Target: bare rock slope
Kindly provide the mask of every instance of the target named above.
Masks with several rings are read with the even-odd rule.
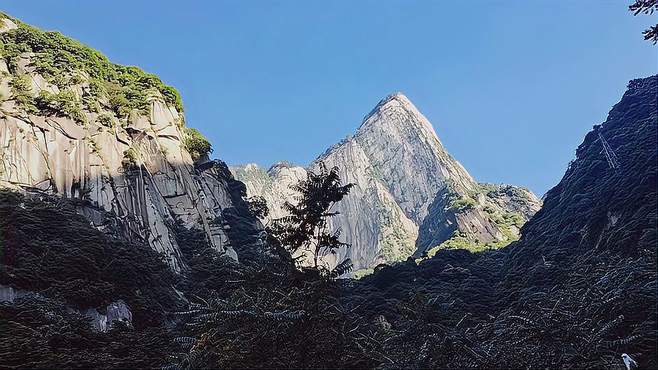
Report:
[[[356,133],[330,148],[308,167],[314,171],[322,161],[329,167],[338,166],[343,182],[355,184],[351,192],[335,209],[341,214],[333,220],[333,229],[340,229],[345,240],[352,247],[339,250],[336,256],[328,256],[324,260],[331,265],[345,258],[351,258],[356,269],[371,268],[381,263],[403,260],[414,254],[418,256],[444,248],[462,247],[477,248],[502,246],[518,238],[520,226],[540,208],[540,201],[527,189],[506,185],[479,184],[469,174],[462,165],[450,156],[440,141],[431,124],[403,94],[397,93],[385,98],[367,115]],[[253,164],[231,168],[236,178],[245,182],[249,196],[261,195],[266,199],[272,212],[271,219],[283,215],[281,207],[286,200],[294,201],[288,186],[306,175],[304,168],[287,164],[277,164],[267,172]]]
[[[0,14],[0,39],[2,43],[0,66],[0,185],[79,199],[89,205],[82,210],[98,228],[104,228],[105,214],[113,215],[127,238],[144,242],[163,255],[174,271],[183,268],[174,232],[174,224],[178,219],[184,226],[202,229],[215,249],[235,257],[224,216],[226,211],[243,206],[239,186],[222,162],[203,162],[205,153],[189,145],[195,132],[185,127],[180,98],[175,90],[163,84],[159,79],[136,68],[114,65],[99,53],[55,32],[44,32]],[[258,220],[244,220],[258,230]]]

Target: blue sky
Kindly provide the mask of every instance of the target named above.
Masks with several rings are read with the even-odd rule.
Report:
[[[282,159],[305,165],[327,148],[356,129],[364,116],[381,98],[392,92],[403,91],[432,122],[445,147],[480,181],[525,185],[540,195],[557,184],[585,133],[605,119],[610,107],[620,99],[628,80],[657,73],[656,48],[641,39],[641,31],[654,20],[648,16],[634,17],[626,11],[628,0],[538,0],[474,1],[465,7],[465,1],[363,0],[157,1],[7,0],[1,5],[4,11],[40,28],[60,31],[101,51],[116,63],[138,65],[179,89],[183,96],[188,125],[199,128],[214,144],[216,156],[231,164],[254,162],[267,166]]]

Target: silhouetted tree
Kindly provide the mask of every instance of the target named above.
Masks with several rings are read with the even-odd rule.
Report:
[[[648,14],[652,14],[658,10],[658,0],[635,0],[634,3],[629,6],[629,11],[633,12],[635,16],[641,13]],[[646,40],[650,40],[655,45],[658,41],[658,24],[650,27],[643,32],[644,38]]]
[[[254,196],[247,199],[248,208],[253,215],[260,219],[266,218],[269,214],[269,209],[266,200],[261,196]]]
[[[299,193],[296,205],[286,201],[284,208],[291,214],[274,221],[271,232],[291,254],[301,251],[310,250],[313,254],[314,267],[318,268],[318,257],[325,252],[335,253],[335,249],[349,244],[339,241],[340,230],[330,232],[328,220],[340,213],[331,210],[336,203],[342,200],[344,196],[348,194],[353,184],[342,185],[337,166],[328,171],[324,163],[320,163],[319,173],[309,171],[308,178],[290,187]]]

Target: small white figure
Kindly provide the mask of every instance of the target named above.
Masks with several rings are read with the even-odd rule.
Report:
[[[639,369],[637,364],[628,354],[624,353],[621,355],[627,370]]]

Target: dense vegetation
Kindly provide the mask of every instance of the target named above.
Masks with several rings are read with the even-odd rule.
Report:
[[[0,34],[0,54],[7,63],[11,73],[15,74],[20,59],[27,53],[31,56],[31,62],[36,71],[50,82],[65,90],[71,85],[87,80],[89,87],[89,95],[83,97],[86,109],[94,112],[99,101],[105,101],[118,117],[125,117],[134,109],[144,112],[148,111],[148,102],[149,92],[158,91],[167,103],[175,107],[180,112],[184,111],[180,95],[173,87],[165,85],[157,76],[147,73],[136,67],[114,64],[99,52],[84,45],[57,32],[42,31],[12,18],[19,28]],[[23,94],[24,100],[19,103],[28,109],[34,108],[34,98]]]
[[[604,129],[624,168],[610,169],[593,132],[578,150],[578,157],[561,183],[548,194],[544,209],[526,226],[524,239],[504,249],[474,253],[464,250],[444,250],[418,264],[412,261],[376,268],[374,274],[357,281],[324,280],[318,275],[274,263],[241,269],[241,285],[193,305],[184,315],[191,318],[189,337],[178,339],[184,350],[178,357],[181,367],[325,367],[444,368],[553,368],[562,366],[580,368],[621,368],[621,353],[628,353],[644,367],[656,367],[656,206],[656,127],[655,104],[656,78],[630,85],[649,84],[640,93],[632,89],[612,112]],[[519,221],[507,216],[509,224]]]
[[[531,203],[526,194],[518,188],[511,186],[488,184],[478,184],[477,188],[464,194],[459,194],[452,189],[452,184],[448,183],[447,187],[448,191],[440,198],[436,200],[432,207],[444,207],[444,213],[451,219],[446,222],[444,227],[451,225],[452,229],[450,234],[445,235],[446,239],[438,244],[426,250],[423,257],[433,257],[439,250],[458,249],[463,249],[475,252],[502,248],[519,239],[518,232],[526,220],[522,214],[508,210],[499,203],[505,197],[512,199],[521,208],[526,207]],[[476,217],[482,214],[484,222],[492,222],[503,237],[498,240],[482,241],[477,239],[458,229],[456,225],[456,218],[471,212]]]
[[[46,114],[63,115],[71,118],[80,123],[84,123],[85,119],[80,103],[76,95],[71,90],[64,90],[55,94],[45,91],[41,91],[34,101],[37,109]]]
[[[238,264],[225,259],[219,259],[210,264],[207,260],[199,261],[206,269],[193,268],[203,274],[213,271],[204,277],[204,289],[212,286],[207,295],[194,299],[188,310],[178,313],[187,324],[175,341],[180,344],[178,353],[169,362],[172,368],[220,368],[271,367],[300,368],[336,366],[346,363],[374,366],[357,346],[358,322],[341,306],[339,284],[332,276],[314,269],[296,269],[290,256],[284,254],[267,264]],[[271,252],[283,252],[280,248]]]
[[[93,229],[75,210],[76,204],[47,197],[36,199],[5,192],[0,195],[1,283],[34,292],[11,303],[0,304],[0,355],[3,365],[25,367],[131,367],[212,368],[251,367],[428,368],[603,368],[621,368],[621,353],[628,353],[643,367],[656,368],[656,305],[658,289],[656,282],[657,165],[655,95],[658,77],[632,83],[629,91],[611,113],[607,123],[587,135],[564,179],[547,195],[544,208],[524,227],[524,237],[506,248],[473,253],[463,249],[443,250],[417,264],[414,260],[376,268],[374,273],[360,280],[336,279],[346,266],[334,271],[298,267],[282,241],[271,237],[263,250],[237,262],[212,250],[201,231],[178,226],[177,237],[187,269],[174,277],[150,249],[109,237]],[[66,308],[98,307],[118,298],[126,301],[134,313],[132,326],[116,325],[106,333],[93,332],[84,317]],[[602,153],[599,133],[606,137],[619,159],[620,168],[611,168]]]
[[[14,192],[1,191],[0,199],[0,284],[29,292],[27,296],[18,299],[14,304],[0,303],[0,350],[3,366],[11,367],[19,365],[30,368],[95,367],[157,366],[167,352],[169,333],[164,330],[164,323],[168,313],[176,310],[179,303],[172,288],[175,277],[158,254],[145,245],[132,244],[107,236],[90,226],[88,220],[76,213],[76,204],[70,201],[46,197],[35,198],[22,196]],[[134,327],[118,327],[107,333],[97,333],[92,330],[88,318],[78,313],[70,312],[67,307],[79,309],[101,308],[118,299],[124,300],[131,308]]]
[[[136,67],[119,65],[111,62],[101,53],[57,32],[42,31],[10,17],[18,27],[0,34],[0,57],[4,59],[9,69],[9,83],[12,99],[24,112],[46,116],[56,116],[67,117],[80,124],[87,124],[89,114],[96,113],[95,120],[103,126],[113,128],[121,121],[122,128],[133,114],[148,114],[151,106],[150,99],[156,95],[160,95],[168,105],[175,107],[179,114],[183,112],[182,100],[178,92],[173,88],[164,84],[157,76],[147,73]],[[195,159],[213,152],[209,141],[196,129],[184,127],[183,115],[179,115],[177,122],[183,133],[183,145]],[[33,70],[58,87],[54,92],[44,90],[34,91],[32,84],[33,73],[23,73]],[[134,149],[128,149],[124,159],[124,167],[136,166],[138,156]],[[0,19],[9,17],[0,13]],[[18,68],[19,63],[26,63],[22,64],[23,68]]]
[[[212,153],[212,147],[210,143],[197,129],[193,128],[186,128],[184,132],[184,139],[183,143],[185,148],[192,156],[195,160],[203,156],[207,156],[208,154]]]

